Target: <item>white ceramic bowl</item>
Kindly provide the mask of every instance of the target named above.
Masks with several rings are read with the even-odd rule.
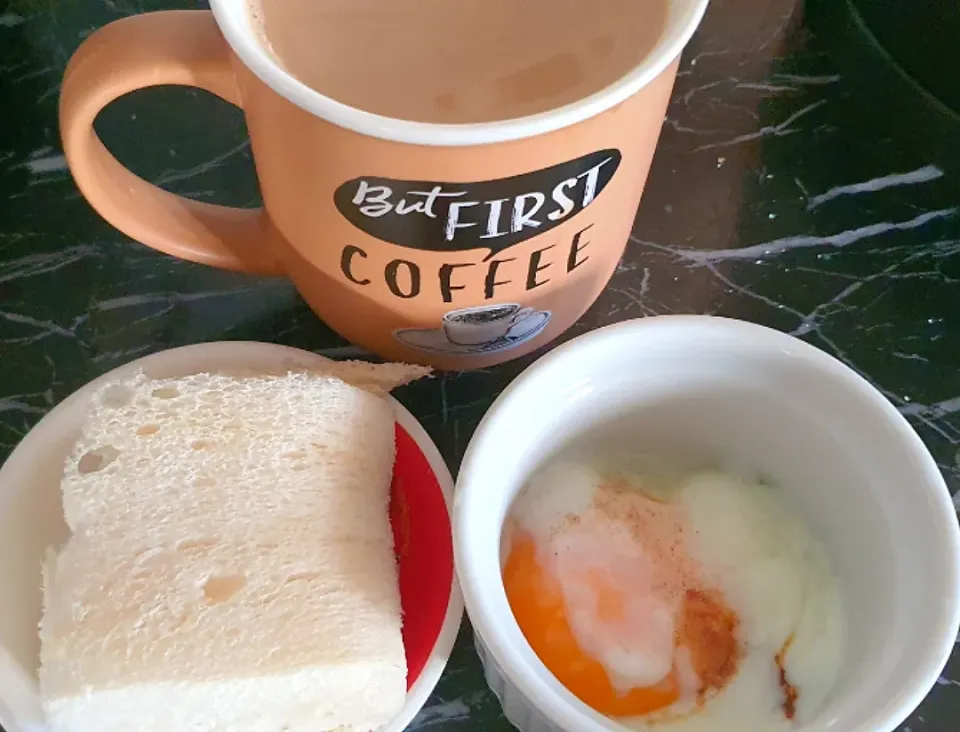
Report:
[[[504,391],[478,427],[461,465],[454,506],[454,539],[457,570],[489,684],[501,699],[507,718],[524,732],[597,732],[624,728],[586,706],[556,681],[531,650],[512,616],[502,584],[500,561],[501,528],[513,498],[539,463],[584,436],[697,462],[719,460],[778,479],[789,501],[825,543],[839,576],[849,620],[847,657],[841,677],[822,714],[797,730],[804,732],[891,732],[908,716],[934,684],[952,651],[960,620],[960,531],[952,502],[938,467],[911,426],[875,388],[839,361],[805,343],[772,330],[742,322],[700,316],[669,316],[626,322],[592,332],[563,345],[531,366]]]
[[[84,386],[56,407],[34,427],[0,469],[0,725],[8,732],[42,732],[46,726],[40,702],[36,673],[39,649],[38,628],[41,615],[40,567],[47,547],[62,545],[69,533],[62,517],[60,482],[64,461],[77,438],[92,395],[104,382],[120,379],[138,369],[157,379],[204,372],[245,372],[317,369],[328,359],[296,349],[266,343],[226,342],[189,346],[157,353],[127,364]],[[463,604],[456,578],[451,576],[449,595],[436,638],[420,672],[408,690],[407,701],[399,716],[378,732],[402,732],[425,704],[450,657],[463,613]],[[397,423],[412,438],[435,477],[448,508],[452,500],[453,481],[441,455],[421,425],[401,404],[390,398]]]

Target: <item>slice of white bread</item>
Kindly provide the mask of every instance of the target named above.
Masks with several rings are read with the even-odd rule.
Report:
[[[156,547],[133,555],[127,547],[84,537],[70,543],[46,572],[42,652],[42,680],[51,728],[76,732],[111,732],[189,730],[313,731],[340,728],[368,731],[386,723],[404,706],[406,671],[392,546],[382,542],[314,541],[307,537],[278,545],[183,542],[180,547]]]
[[[366,732],[388,723],[404,705],[406,670],[393,543],[387,512],[394,454],[394,415],[378,393],[423,372],[393,367],[379,376],[366,367],[357,370],[371,392],[326,375],[300,374],[238,378],[209,375],[153,382],[142,375],[101,391],[63,479],[65,511],[75,536],[45,567],[40,680],[48,719],[54,732],[168,732],[178,730],[249,732]],[[88,455],[111,447],[92,471]]]
[[[316,523],[319,534],[367,538],[383,535],[393,458],[394,426],[390,407],[378,394],[351,386],[334,377],[303,373],[241,379],[205,374],[172,380],[150,380],[141,374],[124,384],[111,385],[99,393],[73,455],[66,463],[62,486],[65,518],[71,530],[124,531],[132,524],[158,539],[205,530],[195,524],[232,522],[256,530],[258,521],[296,518],[337,517]],[[370,381],[372,364],[355,365],[355,372],[381,388],[422,371],[397,371],[397,365],[386,365],[388,381]]]

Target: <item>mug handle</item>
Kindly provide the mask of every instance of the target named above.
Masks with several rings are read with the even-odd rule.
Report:
[[[68,63],[62,86],[59,111],[60,128],[66,161],[83,196],[104,219],[125,234],[157,250],[181,258],[226,269],[261,274],[282,274],[279,263],[265,251],[265,215],[263,209],[243,209],[198,202],[166,191],[143,180],[121,165],[103,145],[92,126],[99,112],[112,101],[129,92],[156,85],[182,85],[202,88],[239,107],[241,96],[231,64],[231,53],[210,11],[163,11],[136,15],[110,23],[87,38]]]

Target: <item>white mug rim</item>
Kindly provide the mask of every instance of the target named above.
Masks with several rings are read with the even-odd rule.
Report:
[[[210,6],[221,32],[237,57],[255,76],[281,96],[305,111],[343,128],[368,136],[400,143],[439,147],[471,146],[518,140],[563,129],[598,115],[625,101],[650,83],[678,57],[700,23],[710,0],[668,0],[668,21],[658,43],[642,62],[609,86],[576,102],[542,113],[509,120],[470,124],[436,124],[396,119],[363,111],[336,101],[310,88],[285,71],[270,55],[253,33],[247,0],[211,0]]]

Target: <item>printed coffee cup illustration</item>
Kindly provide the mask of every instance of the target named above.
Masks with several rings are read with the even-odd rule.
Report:
[[[459,355],[498,353],[517,347],[536,337],[550,322],[550,313],[512,303],[461,309],[448,312],[441,318],[441,327],[432,329],[410,329],[398,331],[395,336],[400,342],[417,349],[429,352]]]
[[[377,112],[297,75],[264,36],[247,0],[210,0],[211,11],[164,11],[129,16],[101,28],[85,39],[66,68],[59,106],[64,155],[81,194],[108,222],[135,240],[166,254],[230,270],[289,278],[310,308],[343,338],[380,357],[454,370],[486,367],[524,355],[569,329],[594,303],[615,272],[631,233],[676,76],[681,52],[702,18],[708,0],[670,0],[669,4],[621,2],[612,17],[594,13],[587,3],[568,3],[546,17],[525,0],[507,20],[476,4],[477,21],[453,51],[466,45],[489,51],[481,29],[510,38],[529,27],[523,43],[503,43],[496,59],[426,72],[450,71],[451,94],[445,100],[480,118],[444,123],[417,114]],[[242,109],[263,202],[262,209],[241,209],[192,200],[158,188],[122,166],[97,136],[93,121],[110,102],[140,88],[173,84],[199,87]],[[537,64],[536,44],[574,35],[593,54],[585,30],[598,24],[617,37],[630,35],[619,56],[610,56],[610,75],[600,83],[576,86],[598,57],[547,56],[548,65]],[[374,76],[343,88],[378,105],[398,83],[384,87],[382,67],[373,63]],[[508,115],[488,106],[535,93],[537,110]],[[426,23],[408,23],[419,53],[439,42]],[[438,101],[423,73],[420,86],[393,98],[406,106],[418,93],[427,105]],[[560,101],[538,75],[545,73],[571,95]],[[644,43],[625,19],[637,17],[650,32]],[[490,94],[477,96],[465,77],[473,74]],[[307,50],[321,52],[328,46],[316,42]]]
[[[443,316],[443,328],[447,338],[451,343],[468,346],[491,343],[505,337],[517,322],[529,316],[534,312],[532,308],[522,308],[516,304],[483,307],[453,311]]]

